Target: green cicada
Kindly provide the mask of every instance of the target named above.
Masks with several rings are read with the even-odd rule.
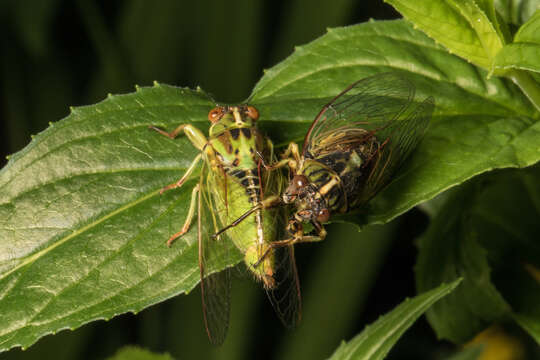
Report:
[[[200,130],[190,124],[182,124],[170,133],[153,126],[151,128],[172,139],[183,132],[200,152],[184,174],[178,181],[163,188],[161,192],[182,186],[202,160],[202,168],[198,183],[193,189],[187,218],[181,230],[169,238],[168,245],[188,231],[195,217],[197,222],[202,301],[205,326],[210,340],[214,344],[222,344],[228,327],[230,280],[229,270],[210,274],[206,272],[212,261],[216,260],[224,241],[231,241],[244,255],[244,263],[256,280],[262,283],[280,319],[288,326],[294,326],[300,317],[300,290],[292,246],[274,250],[270,244],[277,239],[283,226],[279,221],[287,222],[283,209],[259,209],[235,222],[235,226],[225,234],[211,236],[255,205],[261,203],[265,194],[279,194],[285,184],[279,172],[269,172],[261,165],[263,161],[273,161],[273,147],[271,141],[262,135],[255,126],[259,112],[253,106],[218,106],[209,112],[208,118],[211,123],[208,140]]]
[[[323,224],[329,220],[332,214],[344,213],[363,206],[391,181],[401,166],[421,140],[429,123],[434,107],[434,99],[430,96],[414,109],[410,109],[416,88],[408,81],[395,73],[384,73],[360,80],[349,86],[323,107],[312,123],[305,137],[301,153],[296,143],[291,143],[283,155],[284,159],[271,166],[266,166],[267,170],[288,166],[292,174],[289,184],[280,197],[269,197],[248,212],[281,204],[294,204],[296,209],[287,226],[289,238],[271,243],[271,249],[297,243],[323,240],[327,234]],[[311,223],[315,233],[304,234],[303,223]]]

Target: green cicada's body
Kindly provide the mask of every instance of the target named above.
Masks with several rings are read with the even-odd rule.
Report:
[[[300,294],[292,246],[279,252],[271,247],[285,221],[284,209],[268,209],[258,208],[231,225],[232,221],[264,201],[265,194],[279,194],[283,185],[281,173],[268,171],[260,164],[273,159],[273,147],[271,142],[259,132],[255,125],[259,115],[253,106],[218,106],[208,113],[211,124],[208,140],[197,128],[184,123],[170,133],[152,126],[157,132],[172,138],[183,132],[196,147],[201,151],[180,180],[162,189],[164,191],[182,186],[202,159],[202,168],[199,182],[194,188],[187,218],[181,230],[169,238],[168,245],[188,231],[195,216],[197,220],[199,251],[199,262],[204,321],[210,341],[218,345],[224,340],[228,326],[230,277],[228,270],[210,274],[207,269],[224,253],[218,251],[225,241],[231,241],[244,256],[244,263],[251,274],[262,283],[277,313],[285,324],[294,325],[300,317]],[[287,294],[284,298],[281,293]]]
[[[221,227],[227,225],[251,208],[262,201],[263,193],[275,193],[280,191],[280,178],[270,179],[270,173],[261,168],[261,160],[259,156],[270,159],[272,155],[272,144],[268,139],[264,138],[255,126],[255,120],[241,113],[244,109],[239,106],[229,108],[218,108],[216,115],[220,119],[210,127],[207,147],[205,151],[205,161],[211,164],[211,171],[218,176],[209,177],[208,187],[215,190],[212,194]],[[276,239],[277,230],[276,223],[278,212],[273,209],[271,211],[260,209],[229,230],[227,234],[234,244],[245,256],[244,260],[248,269],[252,272],[254,276],[264,284],[265,288],[271,289],[275,286],[273,277],[275,265],[275,260],[272,255],[268,256],[263,264],[254,265],[268,248],[268,244]],[[271,174],[277,178],[280,174]]]

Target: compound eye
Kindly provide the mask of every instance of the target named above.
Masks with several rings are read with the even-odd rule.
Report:
[[[208,119],[211,123],[215,123],[221,119],[224,110],[223,107],[215,107],[215,108],[211,110],[208,114]]]
[[[245,110],[246,115],[250,117],[251,118],[256,121],[259,117],[259,113],[257,109],[255,107],[251,106],[247,106],[246,111]]]
[[[330,213],[328,209],[323,209],[321,210],[320,210],[317,217],[317,221],[324,223],[328,221],[330,217]]]
[[[309,183],[309,181],[306,176],[302,175],[295,175],[293,178],[293,182],[297,189],[298,188],[302,188],[308,185]]]

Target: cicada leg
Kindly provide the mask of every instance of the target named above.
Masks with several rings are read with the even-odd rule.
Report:
[[[273,195],[275,196],[270,196],[251,208],[251,209],[247,211],[238,218],[231,223],[212,235],[213,238],[217,238],[221,234],[227,230],[240,224],[243,220],[256,211],[260,209],[265,209],[273,207],[281,203],[281,197]]]
[[[197,166],[202,157],[202,153],[204,150],[207,143],[207,139],[201,131],[195,127],[189,124],[181,124],[176,129],[171,132],[167,132],[155,126],[149,126],[149,129],[155,130],[159,133],[172,139],[175,139],[182,131],[194,146],[201,151],[192,162],[182,177],[177,182],[167,185],[160,190],[160,194],[168,190],[181,187],[193,172]],[[169,247],[178,238],[185,234],[189,229],[194,217],[196,204],[197,204],[197,196],[200,190],[200,184],[197,184],[192,191],[190,204],[186,220],[181,230],[173,235],[168,239],[167,244]]]
[[[187,217],[181,230],[170,237],[167,242],[167,246],[170,247],[175,240],[185,234],[189,229],[191,225],[195,213],[195,209],[198,203],[197,198],[199,195],[200,188],[200,184],[197,184],[192,191],[190,204]]]
[[[207,143],[207,139],[201,131],[195,127],[189,124],[180,124],[176,129],[171,132],[167,132],[157,127],[153,126],[149,126],[149,128],[158,132],[159,133],[172,139],[176,138],[179,134],[183,131],[192,144],[198,149],[202,151]],[[188,168],[185,174],[176,182],[168,185],[161,189],[160,194],[168,190],[176,188],[181,187],[183,184],[189,177],[202,157],[202,153],[200,153],[194,160]]]
[[[164,187],[160,190],[160,194],[162,194],[166,191],[172,189],[181,187],[191,174],[196,167],[202,156],[202,155],[203,154],[199,153],[194,160],[190,165],[182,177],[176,182],[168,185]]]
[[[204,147],[208,142],[205,136],[200,130],[193,126],[189,124],[180,124],[176,129],[171,132],[167,132],[155,126],[149,126],[149,128],[158,132],[159,133],[172,139],[174,139],[183,131],[184,133],[193,144],[196,148],[202,151]]]
[[[265,163],[263,155],[257,151],[257,155],[258,155],[265,170],[271,171],[282,167],[287,166],[294,172],[295,172],[299,162],[300,162],[300,155],[297,143],[291,142],[286,150],[281,156],[283,159],[273,164],[267,164]]]
[[[302,236],[302,239],[296,242],[313,242],[325,240],[327,233],[324,227],[320,222],[316,221],[312,221],[313,226],[314,226],[317,233],[315,236],[311,235]]]
[[[268,255],[273,249],[289,246],[292,246],[298,243],[311,242],[316,242],[324,240],[327,234],[326,230],[322,224],[316,221],[312,221],[313,226],[315,227],[316,235],[304,235],[302,223],[294,217],[289,220],[289,223],[287,227],[287,231],[291,234],[291,238],[283,240],[271,242],[266,250],[258,260],[254,263],[254,267],[257,267]]]

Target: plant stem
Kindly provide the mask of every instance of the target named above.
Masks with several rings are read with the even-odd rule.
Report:
[[[538,83],[528,74],[524,71],[518,70],[514,70],[510,72],[509,71],[508,75],[516,85],[520,86],[519,87],[535,107],[538,112],[540,112],[540,88]]]

